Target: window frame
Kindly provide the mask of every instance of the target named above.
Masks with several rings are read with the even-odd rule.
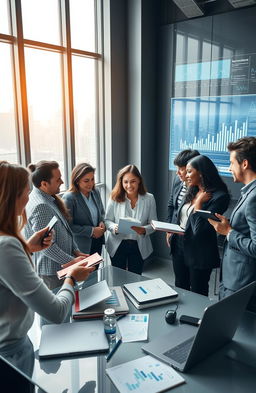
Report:
[[[99,181],[99,185],[103,186],[105,182],[104,159],[105,154],[104,147],[104,140],[103,77],[102,14],[102,0],[95,0],[95,32],[96,52],[91,52],[78,49],[71,47],[70,15],[69,0],[59,0],[59,13],[61,29],[62,45],[55,45],[43,42],[28,39],[24,39],[23,35],[21,6],[22,0],[9,0],[9,11],[12,35],[0,34],[0,41],[12,45],[13,58],[14,99],[15,103],[16,130],[17,152],[18,162],[26,167],[31,161],[31,155],[29,123],[25,61],[25,48],[27,47],[49,51],[54,51],[62,54],[61,74],[63,94],[64,132],[64,137],[63,146],[65,166],[63,177],[66,185],[68,183],[71,171],[75,164],[76,153],[75,150],[75,135],[74,114],[72,72],[72,55],[84,57],[95,60],[96,74],[96,80],[95,84],[96,94],[96,141],[97,173]]]

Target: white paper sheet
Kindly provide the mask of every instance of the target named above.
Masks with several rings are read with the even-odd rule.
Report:
[[[117,321],[119,330],[122,337],[122,341],[124,342],[145,341],[148,339],[148,328],[149,314],[129,314]]]

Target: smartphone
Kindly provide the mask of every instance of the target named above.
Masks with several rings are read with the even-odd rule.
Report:
[[[45,233],[41,241],[42,244],[43,242],[43,241],[47,236],[48,238],[49,234],[58,220],[56,216],[53,216],[51,220],[49,222],[47,226],[48,227],[49,227],[48,231]]]
[[[221,220],[215,216],[215,214],[210,211],[202,210],[196,210],[197,213],[202,217],[206,219],[210,219],[209,218],[216,221],[220,222]]]
[[[181,315],[179,320],[181,324],[182,323],[189,324],[195,326],[199,326],[201,321],[199,318],[194,317],[186,315]]]

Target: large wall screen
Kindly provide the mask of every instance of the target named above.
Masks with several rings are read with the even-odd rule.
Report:
[[[191,33],[191,26],[186,30],[184,23],[180,28],[176,28],[175,62],[173,70],[172,95],[170,99],[170,145],[169,166],[171,170],[175,169],[173,162],[176,155],[182,150],[190,148],[198,150],[212,159],[222,175],[230,175],[228,170],[229,164],[229,154],[227,150],[227,143],[245,136],[256,136],[256,50],[245,53],[246,47],[237,48],[239,45],[232,45],[228,34],[228,39],[219,36],[219,42],[213,35],[211,25],[211,37],[205,38],[208,34],[196,27],[192,38]]]

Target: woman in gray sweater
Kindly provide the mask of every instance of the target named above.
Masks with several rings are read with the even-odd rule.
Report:
[[[52,242],[51,233],[42,241],[43,237],[46,233],[48,228],[44,228],[25,241],[20,232],[25,222],[25,214],[24,210],[29,198],[30,187],[29,182],[29,172],[21,166],[9,164],[5,161],[0,161],[0,289],[0,354],[13,364],[24,364],[24,358],[31,352],[32,346],[26,334],[32,325],[35,311],[44,318],[53,323],[60,323],[65,320],[74,301],[74,288],[75,282],[85,280],[94,268],[79,267],[71,269],[69,276],[65,280],[56,296],[50,291],[36,273],[31,258],[31,253],[50,246]]]

